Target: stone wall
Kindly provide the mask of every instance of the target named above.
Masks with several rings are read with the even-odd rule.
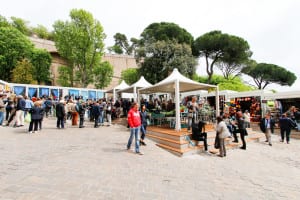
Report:
[[[110,89],[118,85],[120,81],[121,73],[124,70],[130,68],[137,68],[137,64],[135,59],[133,56],[114,54],[105,54],[102,58],[103,61],[107,61],[112,65],[114,69],[114,73],[112,81],[108,87],[104,88],[105,89]],[[52,77],[52,85],[55,85],[60,86],[57,82],[58,74],[58,67],[62,65],[67,65],[67,61],[61,57],[58,53],[54,42],[52,41],[42,39],[34,37],[32,37],[28,38],[32,41],[36,48],[46,49],[51,55],[52,57],[52,63],[50,69]],[[88,88],[94,88],[93,85],[89,85]]]

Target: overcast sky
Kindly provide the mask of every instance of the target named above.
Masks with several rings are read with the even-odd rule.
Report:
[[[70,20],[69,16],[70,10],[74,8],[88,10],[101,23],[107,36],[105,41],[106,47],[114,44],[113,35],[118,32],[125,34],[129,38],[134,37],[138,38],[143,30],[150,24],[154,22],[173,22],[184,28],[196,38],[207,32],[214,30],[220,30],[224,33],[226,33],[244,38],[248,42],[253,53],[252,58],[258,62],[262,62],[274,64],[284,67],[296,74],[297,80],[292,87],[280,87],[277,85],[271,85],[266,89],[276,89],[277,91],[300,90],[300,68],[299,64],[300,48],[300,0],[188,0],[184,1],[180,0],[105,0],[6,0],[0,0],[0,14],[8,19],[12,16],[18,17],[26,20],[30,22],[29,26],[43,25],[52,30],[53,23],[57,20]],[[206,75],[204,63],[200,63],[197,72],[202,75]]]

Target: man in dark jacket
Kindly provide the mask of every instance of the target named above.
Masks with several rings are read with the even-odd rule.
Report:
[[[25,107],[26,103],[22,95],[18,95],[20,96],[17,96],[17,100],[16,113],[16,125],[17,127],[24,126],[24,115]]]
[[[92,106],[92,111],[94,118],[95,121],[94,128],[98,128],[99,127],[98,123],[100,114],[101,112],[100,107],[98,102],[95,102]]]
[[[246,144],[245,137],[247,134],[247,132],[244,119],[243,117],[243,113],[240,111],[239,110],[236,114],[237,124],[238,129],[233,132],[234,137],[234,141],[232,141],[238,143],[238,139],[236,133],[240,133],[240,135],[242,142],[242,146],[239,148],[242,149],[246,150]]]
[[[270,146],[272,146],[271,137],[271,132],[273,135],[274,131],[275,123],[274,119],[272,119],[270,113],[267,113],[264,118],[261,119],[260,124],[260,128],[263,133],[265,133],[266,139],[265,143],[266,142],[268,142]]]
[[[63,130],[64,126],[64,118],[66,113],[65,110],[65,103],[62,99],[56,106],[56,110],[57,124],[57,128],[62,128]]]
[[[289,144],[290,138],[290,133],[292,128],[296,127],[296,123],[292,120],[285,115],[287,114],[282,114],[282,116],[279,120],[279,123],[281,135],[281,142],[284,142],[284,137],[286,133],[286,140],[287,144]]]
[[[78,111],[77,110],[76,108],[77,113],[78,112],[79,116],[79,128],[84,128],[83,122],[84,124],[84,117],[86,109],[85,102],[82,100],[80,100],[77,104],[76,106],[78,106]]]

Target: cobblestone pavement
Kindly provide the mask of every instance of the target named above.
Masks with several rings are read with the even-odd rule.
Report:
[[[245,200],[250,199],[300,199],[300,140],[291,139],[291,144],[280,143],[278,136],[273,136],[273,147],[269,146],[265,143],[250,143],[246,151],[238,149],[228,150],[226,158],[220,158],[214,155],[204,153],[192,155],[180,158],[158,147],[151,140],[147,140],[147,146],[141,148],[145,155],[139,155],[125,150],[129,134],[127,128],[120,125],[114,125],[110,127],[92,128],[92,124],[87,123],[85,128],[81,129],[67,125],[66,129],[55,129],[55,119],[49,118],[44,120],[42,132],[27,134],[25,128],[0,127],[0,200],[7,200],[15,199],[20,200],[57,200],[66,199],[75,200],[80,199],[84,200],[113,199],[145,199],[149,200],[158,199],[213,199]]]

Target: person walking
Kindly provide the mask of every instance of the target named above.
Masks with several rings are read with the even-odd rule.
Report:
[[[274,119],[271,118],[270,113],[266,113],[264,118],[262,118],[259,125],[260,125],[260,130],[264,133],[266,137],[266,141],[264,142],[268,142],[270,147],[271,145],[272,147],[271,137],[271,133],[274,133],[275,122]]]
[[[107,103],[106,110],[106,114],[107,122],[108,122],[107,126],[111,126],[112,116],[112,105],[110,101]]]
[[[28,132],[31,133],[37,133],[39,124],[39,121],[42,120],[44,114],[44,110],[39,103],[40,102],[35,102],[33,107],[28,111],[31,115],[31,120],[29,126],[29,128]]]
[[[286,141],[288,145],[290,141],[290,137],[291,129],[295,127],[296,127],[296,123],[292,120],[289,118],[288,118],[286,114],[282,114],[282,116],[279,120],[279,124],[281,136],[281,142],[284,142],[285,135],[286,137]]]
[[[76,109],[79,115],[79,128],[83,128],[85,127],[84,124],[84,119],[86,108],[85,102],[83,100],[79,100],[81,101],[78,101],[77,105],[75,105],[79,107]]]
[[[144,140],[146,135],[147,123],[147,114],[146,107],[147,106],[143,105],[142,104],[140,113],[141,117],[141,133],[142,133],[141,135],[140,144],[146,146],[146,144]]]
[[[61,129],[59,128],[64,129],[64,120],[66,113],[65,109],[65,105],[63,104],[65,104],[64,100],[60,100],[60,101],[56,106],[56,110],[57,124],[57,128],[59,129]]]
[[[132,105],[131,109],[129,111],[127,116],[128,124],[130,128],[130,136],[127,145],[127,150],[131,150],[130,149],[132,142],[134,136],[135,138],[135,153],[140,155],[144,155],[143,154],[140,150],[139,141],[139,134],[141,123],[141,118],[140,113],[138,109],[139,106],[135,101]]]
[[[245,136],[247,135],[246,126],[245,128],[245,123],[242,112],[240,111],[239,110],[236,114],[237,121],[236,119],[236,121],[238,129],[235,131],[234,132],[234,141],[232,142],[238,142],[238,140],[236,134],[236,133],[240,133],[240,135],[242,142],[242,147],[241,145],[240,149],[246,150],[246,145]]]
[[[94,102],[94,105],[93,103],[91,110],[92,108],[92,113],[94,117],[94,128],[98,128],[99,127],[98,122],[99,124],[99,117],[101,112],[100,107],[98,102]]]
[[[243,117],[244,117],[245,125],[246,128],[250,128],[251,117],[249,111],[247,110],[245,110]]]
[[[197,119],[197,115],[198,115],[197,113],[199,108],[197,102],[197,97],[195,96],[193,96],[191,100],[187,103],[188,111],[188,127],[187,129],[189,133],[191,128],[192,126],[192,125]]]
[[[230,137],[230,133],[227,127],[225,122],[224,122],[222,117],[220,116],[218,116],[217,119],[217,125],[216,129],[218,134],[217,135],[217,136],[219,140],[219,146],[220,144],[219,151],[219,155],[217,156],[224,157],[226,156],[226,154],[225,140],[229,135]]]
[[[0,126],[2,126],[4,120],[5,106],[3,99],[4,95],[2,94],[0,94]]]
[[[26,103],[22,95],[18,95],[20,96],[17,96],[17,100],[16,113],[16,127],[24,126],[24,115],[25,107]]]

